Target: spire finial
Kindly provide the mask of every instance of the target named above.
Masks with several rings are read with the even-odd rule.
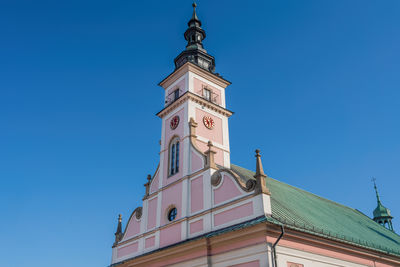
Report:
[[[379,204],[381,203],[379,194],[377,189],[376,182],[376,178],[373,177],[372,180],[374,184],[374,188],[376,193],[376,196],[378,204]]]
[[[122,229],[122,216],[123,215],[119,214],[118,219],[118,224],[117,229],[115,233],[115,241],[114,246],[120,241],[121,241],[123,236]]]
[[[256,194],[262,193],[267,194],[269,195],[270,193],[266,185],[266,179],[267,175],[264,173],[262,165],[260,150],[258,149],[255,150],[256,154],[255,156],[256,158],[256,174],[255,172],[254,178],[255,178],[257,183],[255,193]]]

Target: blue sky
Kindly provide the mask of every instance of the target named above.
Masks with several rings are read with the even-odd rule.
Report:
[[[10,267],[35,266],[108,266],[118,213],[122,213],[125,223],[131,212],[141,204],[147,174],[154,172],[157,165],[161,122],[155,115],[163,106],[163,90],[156,84],[173,71],[173,59],[185,46],[183,34],[191,14],[191,1],[4,1],[0,2],[0,165],[0,265]],[[261,148],[265,172],[272,177],[357,209],[370,216],[376,204],[371,177],[376,177],[383,203],[393,211],[395,229],[400,232],[399,182],[400,128],[400,34],[400,1],[318,1],[202,1],[198,2],[198,14],[207,33],[205,48],[216,57],[217,71],[233,83],[227,90],[227,107],[235,112],[230,121],[231,161],[236,164],[255,169],[254,148]]]

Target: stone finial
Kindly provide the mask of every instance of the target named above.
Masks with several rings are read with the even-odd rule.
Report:
[[[263,193],[266,194],[270,195],[270,193],[266,185],[266,179],[267,175],[264,173],[262,165],[260,150],[258,149],[256,149],[256,156],[255,154],[256,160],[256,173],[254,176],[255,179],[256,177],[257,186],[256,184],[255,194]]]
[[[151,176],[149,173],[147,176],[147,183],[144,184],[144,185],[146,189],[145,197],[147,197],[149,195],[150,187]]]
[[[207,147],[208,145],[208,149],[209,150],[205,151],[206,159],[206,168],[212,168],[217,169],[217,166],[216,166],[214,157],[216,153],[217,152],[213,150],[213,145],[211,141],[208,141]]]
[[[119,214],[118,219],[118,224],[117,229],[115,233],[115,241],[114,245],[115,245],[120,241],[121,241],[123,236],[122,229],[122,216],[123,215]]]

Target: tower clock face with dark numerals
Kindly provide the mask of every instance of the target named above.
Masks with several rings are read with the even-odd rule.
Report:
[[[171,119],[170,123],[170,127],[172,130],[176,129],[179,124],[179,116],[175,116]]]
[[[203,118],[203,122],[206,128],[210,129],[214,129],[213,128],[215,125],[214,120],[209,116],[204,116]]]

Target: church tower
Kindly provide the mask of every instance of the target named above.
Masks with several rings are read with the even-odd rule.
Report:
[[[154,174],[148,176],[142,206],[135,209],[131,215],[124,231],[121,230],[121,218],[119,218],[113,249],[112,264],[188,240],[240,223],[271,214],[270,194],[265,183],[266,176],[263,171],[260,152],[256,152],[256,173],[254,177],[246,178],[236,172],[230,161],[230,152],[228,119],[234,113],[226,108],[225,93],[227,88],[231,83],[215,72],[215,59],[204,48],[203,41],[206,36],[196,12],[196,4],[193,4],[193,13],[183,37],[187,42],[186,48],[174,59],[175,70],[158,84],[164,89],[163,109],[156,114],[161,120],[161,137],[158,166]]]

